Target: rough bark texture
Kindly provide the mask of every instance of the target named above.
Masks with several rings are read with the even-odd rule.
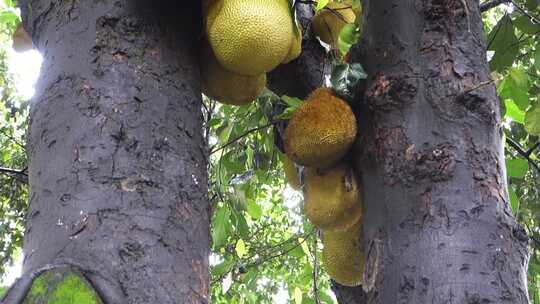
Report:
[[[200,1],[194,1],[144,1],[124,0],[78,1],[28,0],[20,2],[26,27],[44,58],[41,76],[32,106],[28,150],[30,162],[30,202],[24,246],[24,272],[27,276],[46,265],[65,264],[77,266],[95,287],[106,303],[208,303],[209,206],[207,196],[206,150],[202,134],[201,100],[196,43],[200,30]]]
[[[465,303],[528,303],[526,273],[528,261],[528,237],[511,215],[507,195],[500,112],[494,85],[490,81],[478,0],[428,0],[365,0],[364,4],[365,36],[352,55],[351,61],[362,62],[370,76],[360,93],[357,102],[361,135],[355,156],[358,170],[362,178],[365,205],[364,226],[366,262],[364,289],[367,293],[367,303]]]

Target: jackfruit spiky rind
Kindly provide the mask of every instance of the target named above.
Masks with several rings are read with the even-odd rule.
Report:
[[[293,20],[288,0],[219,0],[212,4],[208,10],[206,17],[206,31],[210,43],[218,60],[225,68],[242,75],[258,75],[268,72],[283,62],[289,53],[293,37]]]
[[[333,168],[326,170],[307,168],[305,176],[304,214],[315,226],[325,231],[340,231],[348,229],[358,221],[362,215],[362,204],[360,198],[360,191],[357,179],[352,169],[344,164],[341,164]]]
[[[323,231],[323,261],[325,269],[328,274],[333,280],[342,285],[352,287],[362,284],[364,268],[364,252],[362,243],[361,230],[362,222],[360,218],[358,222],[345,231],[333,232]]]
[[[294,35],[293,40],[291,44],[291,47],[287,56],[283,62],[283,64],[286,64],[290,62],[299,57],[302,51],[302,31],[300,27],[296,25],[296,29],[294,31]]]
[[[301,190],[301,182],[298,173],[297,169],[293,161],[285,155],[283,157],[283,165],[285,176],[287,182],[293,189],[297,190]]]
[[[305,103],[300,106],[291,118],[285,133],[285,150],[287,155],[296,163],[307,167],[324,168],[330,167],[340,161],[349,150],[356,136],[357,130],[357,124],[355,116],[349,105],[341,99],[333,95],[331,90],[326,88],[315,90]]]
[[[346,24],[350,24],[355,22],[356,16],[352,6],[352,2],[348,1],[349,2],[331,2],[313,17],[312,24],[313,29],[317,36],[324,42],[332,46],[336,46],[338,42],[338,38],[341,31]]]
[[[241,106],[250,103],[258,97],[266,85],[266,74],[255,76],[250,76],[240,75],[225,69],[219,64],[208,44],[203,43],[201,50],[201,60],[200,64],[202,92],[207,96],[225,104]]]

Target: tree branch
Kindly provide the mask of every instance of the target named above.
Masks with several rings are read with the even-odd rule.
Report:
[[[26,147],[20,142],[17,139],[10,135],[5,132],[5,130],[1,129],[0,128],[0,133],[12,141],[17,145],[23,149],[24,150],[26,150]]]
[[[511,0],[491,0],[489,1],[484,1],[484,2],[480,4],[480,10],[481,12],[485,12],[502,4],[506,4],[511,2]]]
[[[22,175],[26,177],[27,177],[26,169],[20,170],[8,168],[0,167],[0,173],[2,173],[12,175]]]
[[[540,175],[540,167],[535,161],[530,158],[530,156],[535,149],[539,146],[540,146],[540,143],[538,143],[532,148],[527,151],[518,143],[516,141],[509,137],[507,137],[507,142],[511,147],[515,149],[517,153],[528,161],[538,172]]]
[[[213,150],[209,153],[211,155],[219,151],[220,151],[236,142],[243,138],[252,133],[269,127],[273,125],[272,121],[271,123],[269,123],[269,124],[251,129],[247,131],[241,135],[225,144],[220,147]]]
[[[529,156],[538,148],[540,147],[540,141],[538,142],[531,148],[526,152],[526,155]]]
[[[510,0],[511,3],[524,15],[528,17],[531,21],[532,22],[536,24],[540,24],[540,20],[538,20],[538,18],[532,15],[520,5],[513,0]]]

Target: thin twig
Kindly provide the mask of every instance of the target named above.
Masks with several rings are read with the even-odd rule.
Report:
[[[463,96],[471,92],[484,87],[491,84],[495,82],[495,79],[490,79],[490,80],[482,82],[478,84],[473,87],[466,90],[459,95]]]
[[[9,168],[0,167],[0,173],[3,173],[15,175],[20,175],[27,176],[26,170],[20,170]]]
[[[524,15],[530,18],[531,21],[536,24],[540,24],[540,20],[538,20],[538,18],[532,15],[528,12],[520,5],[513,0],[510,0],[511,3]]]
[[[540,167],[535,161],[530,158],[530,154],[518,143],[516,141],[509,137],[507,137],[507,142],[511,147],[515,149],[517,153],[528,161],[538,172],[540,175]]]
[[[505,4],[510,2],[510,0],[493,0],[489,1],[486,1],[480,4],[480,10],[481,12],[485,12],[502,4]]]
[[[17,145],[23,149],[24,150],[27,148],[15,138],[12,136],[6,133],[5,130],[1,129],[0,128],[0,133],[12,141]]]
[[[540,148],[540,141],[538,142],[531,148],[526,152],[526,155],[529,156],[538,148]]]
[[[211,155],[219,151],[220,151],[236,142],[243,138],[252,133],[269,127],[273,125],[274,123],[272,122],[266,125],[251,129],[247,131],[243,134],[225,144],[220,147],[215,149],[210,152],[210,156]]]

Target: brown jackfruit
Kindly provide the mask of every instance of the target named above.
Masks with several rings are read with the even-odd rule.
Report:
[[[304,214],[314,225],[323,230],[330,231],[344,230],[355,224],[362,215],[362,204],[360,198],[360,191],[357,179],[353,171],[344,164],[342,164],[330,169],[318,169],[308,168],[306,172],[304,203]]]
[[[216,59],[211,49],[207,44],[203,43],[201,50],[201,59],[200,66],[202,85],[202,93],[209,97],[217,100],[224,104],[237,105],[239,106],[248,104],[254,100],[259,96],[266,85],[266,74],[255,76],[250,76],[240,75],[223,68]]]
[[[338,2],[328,2],[328,5],[315,15],[312,21],[312,27],[317,36],[324,42],[334,47],[337,46],[339,35],[344,26],[355,22],[356,16],[352,6],[352,1]]]
[[[330,167],[340,161],[349,150],[356,136],[357,130],[357,123],[353,112],[349,105],[341,99],[333,95],[332,91],[327,88],[321,88],[314,91],[305,103],[300,106],[296,112],[292,115],[285,133],[285,150],[287,155],[296,163],[307,167],[324,168]]]
[[[285,155],[283,155],[283,165],[285,176],[287,182],[292,188],[296,190],[300,190],[301,188],[301,182],[299,177],[298,172],[294,163],[290,158]]]
[[[362,219],[345,231],[335,232],[323,231],[323,261],[325,269],[332,279],[342,285],[347,286],[357,286],[361,284],[363,280],[364,264],[364,255],[361,232],[362,226]]]
[[[290,51],[293,38],[293,19],[289,0],[218,0],[209,7],[205,20],[207,36],[217,58],[221,65],[227,69],[243,75],[260,75],[273,69],[285,60]]]

